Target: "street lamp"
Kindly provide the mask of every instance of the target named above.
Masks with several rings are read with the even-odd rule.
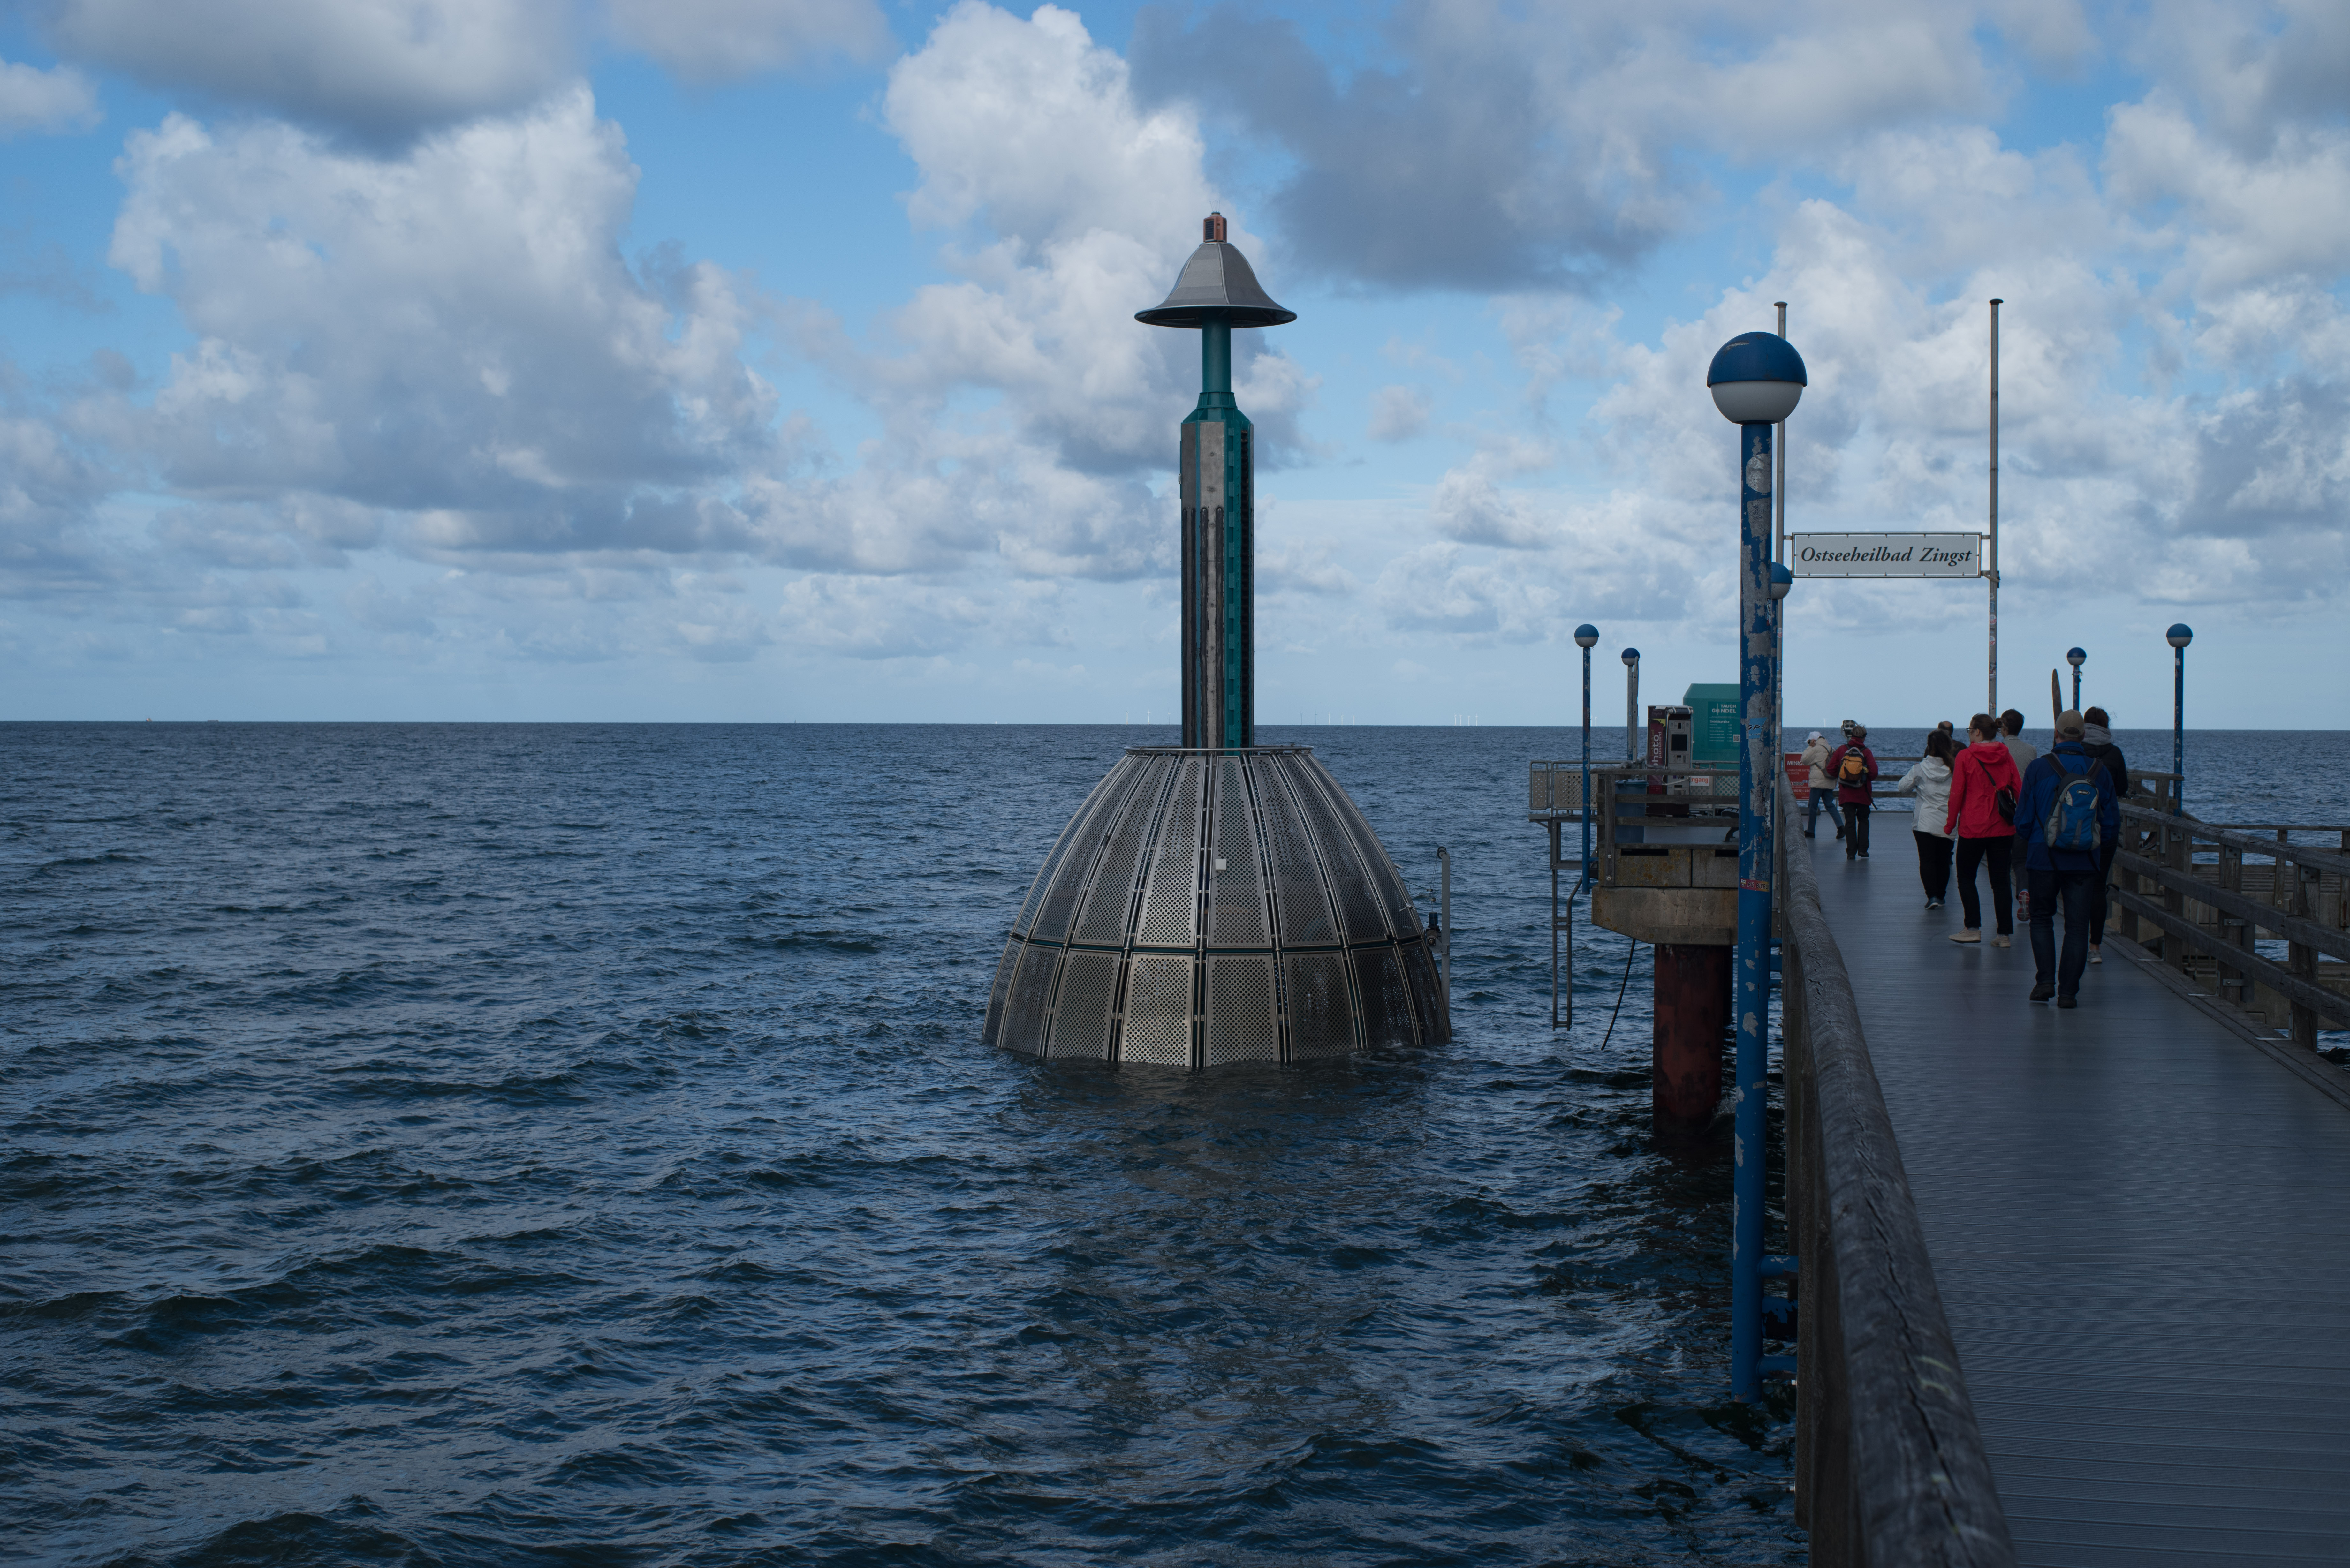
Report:
[[[2175,651],[2174,711],[2174,774],[2179,776],[2174,781],[2172,797],[2174,814],[2183,814],[2183,724],[2184,653],[2192,639],[2192,629],[2183,622],[2172,624],[2165,637]]]
[[[1591,829],[1592,826],[1590,758],[1591,701],[1591,650],[1600,638],[1596,628],[1586,622],[1577,626],[1572,637],[1582,651],[1582,859],[1578,879],[1578,888],[1588,880],[1591,863]]]
[[[1638,722],[1638,704],[1640,653],[1637,649],[1628,647],[1622,650],[1621,659],[1627,669],[1627,742],[1628,761],[1636,764],[1642,760],[1643,751],[1639,737],[1640,732]]]
[[[1719,412],[1741,427],[1740,583],[1740,875],[1735,964],[1736,1066],[1733,1210],[1731,1375],[1733,1397],[1745,1401],[1760,1395],[1762,1357],[1767,997],[1773,842],[1771,805],[1778,769],[1771,747],[1771,687],[1773,677],[1771,548],[1773,485],[1773,424],[1785,420],[1796,407],[1808,377],[1801,357],[1783,337],[1756,330],[1738,335],[1717,351],[1706,380]]]
[[[2081,669],[2087,656],[2084,649],[2076,646],[2067,650],[2065,658],[2073,671],[2073,699],[2072,707],[2074,711],[2080,711],[2080,696]]]

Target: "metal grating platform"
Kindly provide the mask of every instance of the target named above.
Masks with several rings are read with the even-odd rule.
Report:
[[[1029,1054],[1195,1067],[1338,1055],[1357,1048],[1441,1043],[1451,1033],[1438,971],[1402,877],[1346,792],[1305,747],[1212,751],[1132,748],[1074,814],[1024,901],[1003,955],[985,1027],[986,1043]]]

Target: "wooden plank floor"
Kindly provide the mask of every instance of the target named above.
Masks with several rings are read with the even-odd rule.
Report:
[[[1871,860],[1850,863],[1825,832],[1813,846],[1825,909],[1845,959],[2022,1563],[2055,1565],[2350,1563],[2350,1112],[2116,958],[2087,971],[2076,1011],[2027,1003],[2033,969],[2025,929],[2009,950],[1948,942],[1961,922],[1957,900],[1926,913],[1909,832],[1881,818]]]

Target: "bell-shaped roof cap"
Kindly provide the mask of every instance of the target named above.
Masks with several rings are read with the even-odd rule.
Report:
[[[1159,306],[1137,313],[1137,319],[1146,324],[1173,327],[1198,328],[1219,319],[1239,328],[1278,326],[1295,320],[1297,314],[1278,305],[1265,294],[1243,254],[1224,240],[1225,222],[1221,214],[1211,214],[1204,226],[1207,237],[1186,262],[1171,292]]]

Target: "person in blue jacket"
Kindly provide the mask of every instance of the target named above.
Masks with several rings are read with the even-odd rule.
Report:
[[[2093,890],[2105,868],[2101,847],[2117,841],[2120,819],[2112,777],[2089,754],[2084,743],[2085,722],[2079,711],[2067,711],[2056,716],[2054,750],[2033,760],[2023,773],[2016,814],[2016,831],[2025,846],[2025,871],[2031,891],[2030,937],[2035,965],[2035,981],[2029,999],[2036,1002],[2054,997],[2058,1008],[2074,1008],[2086,963]],[[2068,782],[2085,779],[2094,790],[2095,842],[2079,846],[2052,846],[2045,839],[2050,818]],[[2065,924],[2061,962],[2056,952],[2054,922],[2060,903]],[[2065,815],[2076,818],[2088,814],[2071,808]],[[2078,791],[2072,792],[2074,806],[2080,805]]]

